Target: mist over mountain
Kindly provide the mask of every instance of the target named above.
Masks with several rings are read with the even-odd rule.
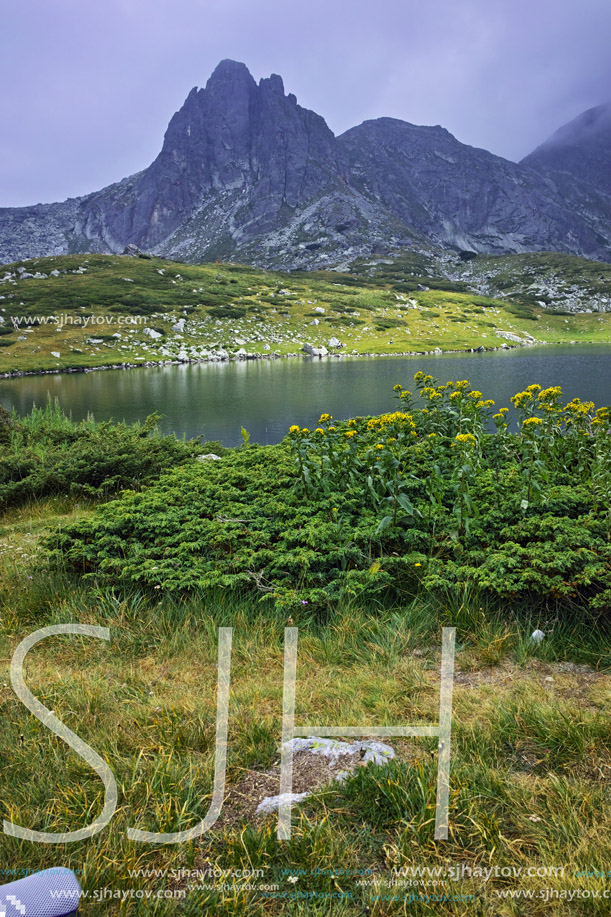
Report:
[[[611,196],[611,102],[588,110],[567,124],[563,126],[534,151],[522,160],[522,164],[542,171],[563,173],[591,184],[601,191]]]
[[[188,261],[235,260],[271,267],[289,268],[331,265],[361,255],[423,244],[493,253],[555,250],[611,261],[611,105],[592,109],[567,125],[518,164],[461,143],[442,127],[420,127],[388,117],[366,122],[335,138],[321,116],[300,106],[275,74],[256,83],[244,64],[226,60],[219,64],[203,89],[193,89],[167,128],[160,154],[148,168],[98,192],[61,203],[0,209],[0,262],[70,252],[121,252],[130,243],[146,251]]]

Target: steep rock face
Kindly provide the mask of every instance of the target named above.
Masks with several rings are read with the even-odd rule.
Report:
[[[419,127],[396,119],[383,118],[362,123],[337,139],[351,162],[350,183],[380,201],[399,219],[438,244],[491,252],[519,252],[546,248],[604,256],[604,247],[591,229],[564,206],[553,183],[544,181],[532,171],[482,150],[462,144],[442,127]]]
[[[168,126],[161,152],[149,168],[131,180],[106,189],[81,201],[78,231],[93,240],[102,237],[113,250],[120,251],[129,240],[143,248],[161,251],[175,233],[197,215],[223,201],[227,232],[232,214],[238,208],[240,235],[247,237],[275,229],[286,217],[282,210],[298,207],[323,190],[342,183],[334,136],[321,117],[297,105],[294,95],[285,96],[281,77],[274,75],[257,85],[245,65],[223,60],[215,70],[204,89],[193,89]],[[204,251],[218,240],[219,226],[214,232],[204,233],[197,243]]]
[[[387,117],[367,122],[336,138],[319,115],[298,105],[294,96],[285,94],[281,76],[275,75],[256,83],[244,64],[226,60],[219,64],[203,89],[193,89],[168,126],[160,154],[147,169],[93,194],[59,204],[0,209],[0,262],[69,251],[122,251],[130,242],[147,251],[193,261],[231,258],[271,267],[316,267],[416,242],[493,252],[517,252],[552,248],[611,261],[611,108],[587,113],[518,165],[460,143],[442,127],[419,127]]]

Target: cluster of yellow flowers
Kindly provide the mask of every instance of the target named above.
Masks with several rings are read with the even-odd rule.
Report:
[[[532,401],[532,395],[525,391],[517,393],[511,397],[511,401],[517,409],[524,407]]]
[[[587,415],[594,409],[594,402],[582,402],[579,398],[575,398],[565,406],[565,411],[575,417]]]
[[[414,379],[417,383],[421,383],[426,386],[431,384],[434,380],[432,375],[425,375],[423,371],[419,371],[414,375]]]
[[[515,394],[510,400],[516,409],[524,411],[528,415],[522,422],[522,429],[534,431],[543,424],[546,416],[555,415],[556,427],[561,429],[563,422],[569,427],[579,429],[587,435],[589,421],[599,429],[611,425],[611,407],[599,408],[591,419],[595,404],[575,398],[563,408],[559,402],[562,397],[562,387],[552,386],[544,389],[538,384],[532,384],[523,391]],[[493,407],[496,403],[491,399],[483,400],[481,391],[471,389],[468,380],[451,381],[438,385],[433,377],[420,371],[413,376],[420,391],[432,403],[447,397],[454,404],[462,403],[465,408],[486,409]],[[392,433],[392,426],[400,428],[414,437],[418,435],[414,417],[407,411],[398,410],[370,418],[366,423],[366,431],[371,434]],[[331,425],[332,414],[322,413],[315,431],[318,436],[336,432],[336,427]],[[507,429],[509,408],[502,407],[492,416],[498,430]],[[349,440],[358,435],[359,421],[353,417],[346,424],[348,428],[342,434]],[[475,445],[478,439],[471,433],[459,433],[453,442]],[[411,398],[413,394],[398,384],[392,389],[402,399]],[[290,435],[309,434],[310,429],[293,424],[289,430]],[[431,404],[431,409],[423,407],[416,412],[424,420],[428,414],[437,415],[437,408]],[[397,442],[397,435],[385,438],[386,446]],[[385,448],[384,443],[377,443],[374,448],[381,451]],[[435,438],[438,434],[428,433],[429,440]]]
[[[541,386],[537,384],[533,384],[526,389],[525,391],[517,393],[510,399],[514,406],[519,409],[533,402],[537,393],[541,391]]]
[[[603,407],[596,410],[595,416],[592,421],[592,425],[608,425],[611,420],[611,407]]]
[[[367,422],[367,430],[379,430],[388,425],[396,423],[403,425],[407,425],[411,427],[415,426],[411,415],[397,410],[396,412],[383,414],[378,417],[372,418]]]
[[[432,387],[427,386],[422,389],[422,395],[428,396],[429,400],[432,401],[439,399],[443,397],[443,393]]]
[[[523,424],[523,428],[534,427],[543,423],[542,419],[538,417],[531,417],[524,420]]]
[[[472,434],[468,433],[466,434],[456,434],[455,441],[460,443],[464,443],[472,445],[477,445],[477,438]]]
[[[562,390],[560,386],[555,386],[540,391],[538,395],[538,400],[544,404],[551,405],[553,406],[562,395]]]

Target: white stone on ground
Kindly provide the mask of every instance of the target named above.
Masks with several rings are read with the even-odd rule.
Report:
[[[382,766],[395,757],[395,752],[393,748],[383,743],[372,740],[360,741],[349,743],[333,739],[311,736],[306,738],[295,738],[287,744],[292,744],[293,754],[304,750],[315,755],[323,756],[333,762],[337,762],[340,758],[347,755],[352,756],[359,754],[363,763],[373,763]]]
[[[260,802],[256,810],[256,814],[268,814],[278,810],[283,803],[287,803],[294,804],[302,801],[312,794],[306,792],[301,793],[287,793],[265,798]]]

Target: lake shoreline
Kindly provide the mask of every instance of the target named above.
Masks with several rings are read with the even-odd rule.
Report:
[[[538,341],[519,343],[505,343],[498,347],[486,347],[462,349],[437,349],[430,351],[382,352],[350,353],[330,352],[325,355],[312,355],[302,352],[281,354],[277,353],[262,353],[243,355],[230,355],[226,357],[179,360],[144,361],[135,363],[105,364],[94,366],[30,370],[18,370],[0,373],[0,380],[51,375],[65,375],[86,374],[99,371],[126,370],[141,368],[160,368],[169,366],[198,365],[224,363],[256,362],[260,360],[304,359],[311,360],[344,359],[348,357],[352,359],[367,357],[372,358],[438,356],[449,354],[459,354],[466,355],[488,353],[541,346],[555,346],[554,342]],[[560,346],[565,346],[562,341],[556,343]],[[580,344],[589,342],[575,342]]]

